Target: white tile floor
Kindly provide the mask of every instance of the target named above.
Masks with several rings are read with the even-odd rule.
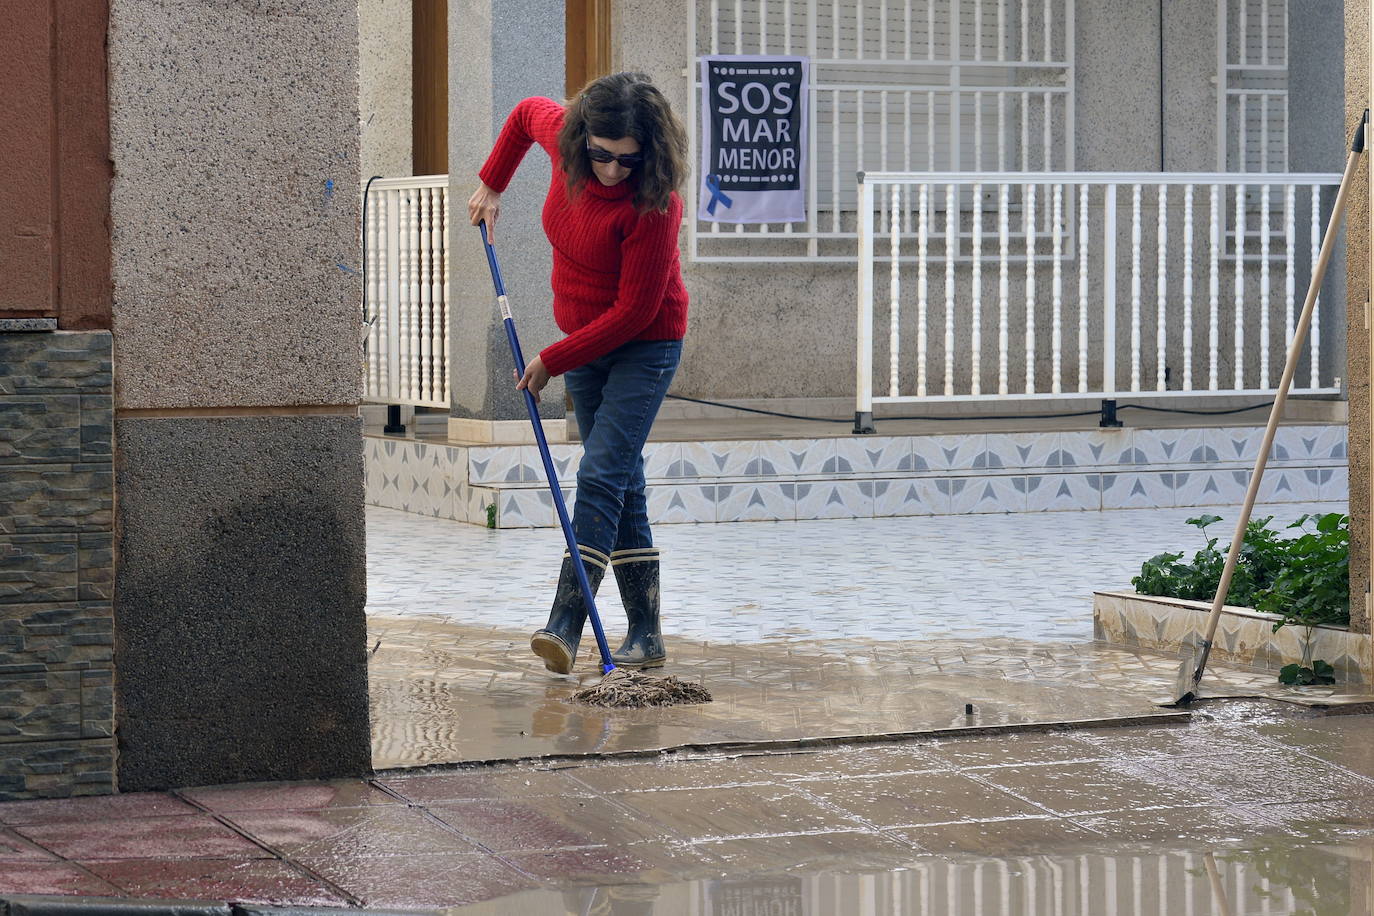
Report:
[[[1091,591],[1125,588],[1144,560],[1164,550],[1197,550],[1202,537],[1183,521],[1204,512],[1224,517],[1211,531],[1227,544],[1239,507],[1211,507],[1204,509],[1128,509],[1109,511],[799,521],[657,526],[655,536],[663,552],[664,632],[736,644],[788,638],[936,639],[1005,636],[1044,641],[1091,639]],[[560,529],[489,529],[368,506],[368,610],[372,614],[444,616],[463,623],[532,630],[544,623],[564,545]],[[1258,507],[1255,516],[1274,515],[1280,529],[1306,512],[1346,511],[1343,503]],[[623,630],[622,609],[609,578],[598,603],[612,639]]]

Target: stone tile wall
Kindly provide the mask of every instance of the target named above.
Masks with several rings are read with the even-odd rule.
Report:
[[[100,332],[0,333],[0,800],[113,792],[112,553],[112,350],[110,333]]]

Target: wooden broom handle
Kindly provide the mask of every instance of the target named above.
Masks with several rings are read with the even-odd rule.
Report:
[[[1271,411],[1262,442],[1211,610],[1204,639],[1209,644],[1213,640],[1224,602],[1238,559],[1243,539],[1253,508],[1279,420],[1282,415],[1298,360],[1312,321],[1316,299],[1334,248],[1338,229],[1345,209],[1347,196],[1363,145],[1361,140],[1357,140],[1358,149],[1352,149],[1349,155],[1301,314],[1287,356],[1285,367]],[[1199,667],[1199,673],[1206,662],[1205,656]],[[1362,134],[1364,127],[1363,121],[1357,132]]]

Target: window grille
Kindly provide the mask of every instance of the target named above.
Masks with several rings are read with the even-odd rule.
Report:
[[[1218,0],[1217,11],[1218,38],[1217,167],[1222,172],[1286,172],[1288,168],[1288,0]]]
[[[690,104],[694,166],[699,159],[699,77],[696,56],[711,54],[804,54],[811,58],[809,172],[805,223],[729,226],[696,220],[696,186],[691,187],[689,238],[691,257],[701,261],[855,260],[856,173],[861,170],[926,171],[1059,171],[1073,169],[1074,0],[694,0],[689,69],[694,87]],[[901,219],[910,221],[917,202],[903,198]],[[965,194],[960,207],[972,204]]]

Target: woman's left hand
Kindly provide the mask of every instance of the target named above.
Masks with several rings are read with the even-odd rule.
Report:
[[[527,364],[524,376],[519,379],[516,385],[517,390],[528,390],[537,404],[540,400],[540,393],[550,380],[550,374],[546,369],[540,357],[537,356]]]

